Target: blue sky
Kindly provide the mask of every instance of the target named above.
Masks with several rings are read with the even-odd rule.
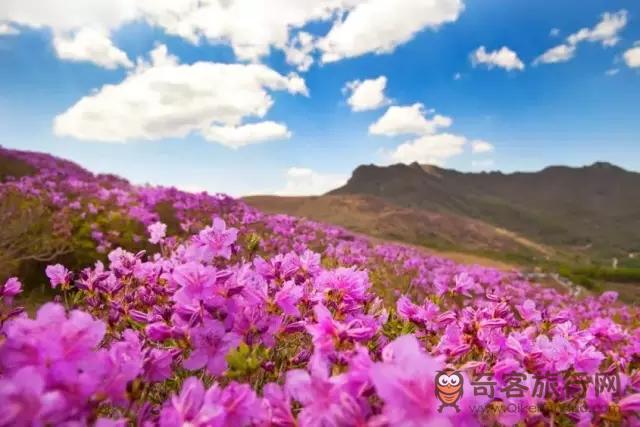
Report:
[[[541,2],[434,0],[428,8],[419,0],[398,0],[391,11],[387,0],[274,0],[270,8],[260,11],[263,0],[228,0],[223,8],[185,0],[177,2],[141,1],[145,10],[138,10],[127,0],[52,0],[43,5],[34,0],[8,0],[0,6],[0,146],[48,152],[75,161],[93,171],[117,173],[137,183],[153,183],[241,195],[255,193],[306,194],[320,193],[342,183],[358,164],[427,161],[460,170],[536,170],[552,164],[584,165],[603,159],[633,170],[640,170],[640,23],[640,3],[630,0]],[[309,42],[294,43],[308,36]]]

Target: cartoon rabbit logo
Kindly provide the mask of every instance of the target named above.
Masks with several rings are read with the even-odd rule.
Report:
[[[455,408],[456,412],[460,412],[460,408],[458,407],[457,403],[463,395],[463,377],[459,372],[451,369],[446,369],[446,370],[438,372],[435,379],[435,395],[443,404],[437,409],[441,413],[445,407],[449,406]]]

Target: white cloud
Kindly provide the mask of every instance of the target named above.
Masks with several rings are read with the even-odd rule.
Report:
[[[440,134],[428,135],[406,142],[400,145],[388,155],[393,162],[399,162],[408,164],[415,162],[422,164],[428,164],[443,165],[447,159],[462,153],[465,145],[468,141],[465,137],[446,133]]]
[[[286,172],[286,186],[275,194],[286,196],[320,195],[339,187],[345,184],[348,178],[346,175],[338,174],[325,174],[319,173],[308,168],[292,167]]]
[[[472,152],[475,153],[486,153],[494,151],[494,146],[490,143],[486,141],[480,140],[475,140],[471,142]]]
[[[179,0],[3,0],[0,4],[0,19],[35,28],[50,28],[55,32],[67,32],[89,27],[109,32],[135,20],[143,20],[166,31],[195,43],[203,39],[213,43],[229,43],[239,59],[256,61],[273,47],[285,49],[292,29],[300,28],[313,20],[330,20],[337,12],[353,5],[357,0]]]
[[[435,29],[446,23],[456,21],[465,6],[461,0],[362,0],[357,2],[355,8],[349,12],[345,19],[336,21],[327,35],[319,41],[318,45],[322,53],[322,62],[333,62],[345,58],[354,57],[369,53],[385,53],[393,51],[396,47],[410,40],[419,32],[428,28]]]
[[[362,80],[355,80],[347,83],[342,92],[351,93],[347,101],[353,111],[359,112],[360,111],[374,110],[388,104],[389,102],[384,93],[388,79],[384,75],[375,79]]]
[[[15,35],[19,34],[19,30],[13,26],[8,23],[4,22],[0,22],[0,36],[6,36]]]
[[[462,78],[462,74],[458,72],[454,74],[453,79],[457,81],[457,80],[461,80]]]
[[[392,162],[431,164],[442,165],[450,158],[462,154],[466,145],[470,145],[473,153],[488,153],[494,151],[494,146],[485,140],[470,140],[463,136],[440,131],[453,125],[453,120],[449,117],[435,114],[434,110],[426,111],[423,104],[417,103],[409,106],[391,106],[380,119],[369,127],[369,133],[375,135],[397,136],[402,135],[416,135],[414,139],[404,142],[392,150],[381,150],[383,157]]]
[[[86,61],[108,69],[114,69],[120,66],[127,67],[132,67],[133,63],[129,60],[126,53],[114,46],[112,42],[104,32],[88,27],[80,30],[74,34],[70,35],[62,34],[56,34],[53,40],[54,50],[59,58],[74,61]]]
[[[314,42],[314,37],[309,33],[301,31],[293,37],[289,43],[284,49],[287,63],[296,66],[299,71],[304,72],[308,70],[313,63],[313,58],[312,53],[315,47]]]
[[[566,44],[561,44],[550,49],[534,60],[534,65],[542,63],[555,63],[564,62],[568,61],[574,57],[576,48],[574,45]]]
[[[487,52],[485,46],[480,46],[477,50],[472,53],[471,58],[473,65],[484,64],[490,69],[495,67],[499,67],[509,71],[514,70],[523,70],[525,67],[524,63],[518,57],[517,53],[505,46],[503,46],[500,50]]]
[[[626,10],[621,10],[615,13],[604,13],[601,18],[601,21],[592,28],[583,28],[567,37],[566,42],[550,49],[541,55],[534,61],[534,65],[542,63],[554,63],[567,62],[573,58],[578,45],[583,42],[598,42],[607,47],[613,46],[619,42],[619,34],[626,26],[628,18],[628,14]]]
[[[435,28],[444,23],[455,21],[463,8],[462,0],[358,0],[263,0],[207,1],[187,0],[179,3],[174,0],[138,0],[140,15],[150,22],[174,34],[195,42],[203,38],[211,42],[226,42],[230,44],[238,58],[255,61],[275,47],[286,52],[289,61],[304,68],[311,60],[312,45],[295,39],[299,36],[291,34],[313,21],[334,21],[329,33],[319,41],[318,46],[323,54],[323,61],[328,62],[372,52],[387,52],[408,41],[419,31],[425,28]]]
[[[238,58],[255,61],[261,56],[268,54],[272,46],[283,49],[288,42],[291,29],[300,28],[310,21],[330,19],[339,11],[355,1],[353,0],[211,0],[47,0],[3,0],[0,4],[0,19],[36,28],[48,27],[57,32],[75,31],[87,27],[108,31],[117,29],[126,23],[136,20],[143,20],[164,30],[170,34],[179,36],[197,44],[202,39],[215,43],[223,42],[230,44]]]
[[[153,140],[176,137],[184,137],[192,132],[211,132],[211,126],[240,126],[245,118],[252,117],[263,118],[274,102],[268,91],[286,91],[293,94],[307,94],[304,80],[295,74],[284,76],[263,65],[255,64],[227,64],[208,62],[197,62],[191,65],[179,64],[176,58],[169,55],[165,46],[161,44],[151,54],[151,63],[139,62],[137,67],[120,83],[105,85],[96,92],[84,97],[54,120],[54,133],[59,136],[69,136],[77,139],[110,142],[124,142],[132,140]],[[235,136],[248,131],[245,127],[226,133]]]
[[[291,133],[284,124],[278,123],[271,121],[262,122],[235,126],[220,126],[214,125],[202,132],[205,139],[233,148],[238,148],[247,145],[260,143],[272,140],[290,139]]]
[[[552,28],[550,31],[549,35],[552,37],[556,37],[560,35],[560,29],[556,28]]]
[[[628,14],[626,10],[622,10],[615,13],[603,13],[601,20],[594,28],[583,28],[567,38],[568,44],[575,45],[583,41],[600,42],[604,46],[614,46],[619,40],[619,32],[624,29],[627,23]]]
[[[410,40],[418,32],[426,28],[436,28],[442,24],[456,20],[464,7],[462,0],[327,0],[90,0],[1,0],[0,5],[0,22],[5,21],[34,28],[49,28],[55,33],[75,32],[83,28],[93,28],[108,34],[130,22],[143,21],[196,44],[204,40],[210,43],[224,43],[230,45],[238,59],[256,62],[275,48],[285,52],[288,61],[303,71],[311,65],[316,45],[297,32],[312,22],[332,22],[331,28],[319,45],[325,62],[372,52],[389,52],[397,46]]]
[[[132,66],[125,53],[115,47],[109,39],[110,32],[125,23],[138,17],[136,2],[132,0],[1,0],[0,5],[0,20],[36,29],[50,28],[54,34],[53,41],[54,48],[59,58],[74,61],[88,61],[104,67],[112,69],[121,66]]]
[[[427,118],[426,115],[434,113],[425,111],[423,103],[416,103],[410,106],[392,106],[386,111],[384,115],[369,127],[369,133],[375,135],[395,136],[404,134],[425,135],[436,133],[439,129],[451,127],[452,119],[448,117],[436,114],[431,118]]]
[[[272,47],[284,50],[290,42],[290,34],[292,30],[301,28],[311,21],[325,21],[334,17],[337,12],[354,6],[357,0],[268,0],[203,1],[193,0],[178,2],[171,0],[138,0],[142,16],[152,23],[164,29],[170,34],[174,34],[195,42],[203,39],[213,42],[228,42],[239,59],[255,61],[269,52]]]
[[[34,28],[49,28],[57,32],[72,31],[88,27],[109,30],[117,28],[125,22],[134,19],[138,16],[135,0],[1,0],[0,5],[0,21],[7,21]]]
[[[605,75],[610,76],[614,76],[618,74],[620,70],[618,69],[620,68],[613,68],[605,71]]]
[[[640,42],[636,42],[635,47],[632,48],[626,51],[623,56],[625,62],[628,67],[632,68],[636,68],[640,67]]]

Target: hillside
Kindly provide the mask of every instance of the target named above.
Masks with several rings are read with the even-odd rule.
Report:
[[[414,165],[398,164],[386,167],[370,165],[358,167],[344,186],[298,206],[281,199],[247,198],[249,202],[260,208],[265,207],[274,211],[291,212],[309,216],[317,220],[330,220],[338,224],[361,230],[373,230],[371,234],[436,245],[447,241],[464,250],[514,251],[517,256],[578,261],[595,260],[607,264],[613,256],[632,263],[628,256],[640,250],[640,175],[607,163],[596,163],[590,166],[575,168],[555,166],[536,172],[504,174],[499,172],[484,173],[463,173],[433,166]],[[378,204],[384,203],[385,209],[371,211],[366,219],[355,224],[347,217],[343,218],[334,212],[336,196],[345,200],[356,197],[360,200],[374,198]],[[403,235],[394,236],[379,232],[372,226],[389,219],[387,213],[393,211],[406,213],[394,219],[397,228],[407,230]],[[484,246],[475,242],[476,233],[466,234],[468,223],[476,230],[483,230]],[[437,218],[438,229],[430,229],[429,224],[436,224],[427,218]],[[304,207],[310,203],[316,208],[305,211]]]
[[[447,212],[413,208],[400,206],[375,196],[359,194],[334,194],[316,197],[295,197],[253,196],[243,198],[247,203],[263,211],[270,213],[286,213],[342,226],[356,232],[387,240],[392,240],[414,244],[442,251],[456,251],[465,250],[469,252],[513,254],[533,259],[543,259],[554,255],[553,249],[532,242],[523,237],[478,220]]]
[[[485,173],[462,173],[432,166],[408,165],[396,165],[388,167],[362,166],[355,170],[348,183],[329,194],[365,194],[377,196],[400,206],[452,213],[479,220],[521,234],[534,241],[575,252],[588,254],[599,258],[624,257],[639,250],[640,234],[640,175],[607,163],[596,163],[590,166],[575,168],[556,166],[537,172],[505,174],[499,172]]]
[[[638,307],[619,302],[615,292],[577,297],[563,286],[551,287],[532,282],[517,271],[457,263],[409,245],[392,244],[300,217],[264,213],[228,196],[186,193],[173,188],[133,185],[113,175],[95,175],[71,163],[41,154],[0,149],[0,163],[6,172],[0,184],[2,223],[0,230],[0,374],[0,402],[9,402],[11,411],[1,414],[1,425],[196,426],[355,425],[445,425],[573,424],[574,417],[561,406],[575,404],[574,395],[561,396],[553,407],[543,398],[527,401],[527,410],[504,417],[499,408],[513,396],[499,386],[493,400],[467,392],[458,402],[460,411],[437,412],[435,381],[445,366],[454,367],[468,380],[487,372],[523,372],[532,380],[547,374],[550,366],[559,372],[619,372],[622,378],[637,379],[640,331]],[[315,199],[328,204],[336,216],[351,214],[354,223],[375,213],[383,218],[378,227],[388,233],[405,222],[424,224],[425,233],[434,228],[478,246],[487,238],[506,250],[517,250],[512,237],[500,237],[484,224],[447,214],[444,220],[436,213],[401,208],[369,196],[326,196]],[[616,411],[586,405],[594,425],[605,425],[612,416],[623,426],[637,418],[638,387],[631,379],[606,404]],[[314,211],[313,199],[285,199],[291,208]],[[38,302],[28,298],[42,288],[45,299]],[[420,407],[406,416],[406,408]]]

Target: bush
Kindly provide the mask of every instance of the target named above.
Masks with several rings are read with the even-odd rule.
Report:
[[[0,194],[0,247],[0,279],[4,280],[8,277],[17,273],[18,269],[25,264],[34,264],[50,262],[65,254],[69,253],[71,249],[69,241],[63,230],[56,229],[55,213],[38,198],[7,189]]]

